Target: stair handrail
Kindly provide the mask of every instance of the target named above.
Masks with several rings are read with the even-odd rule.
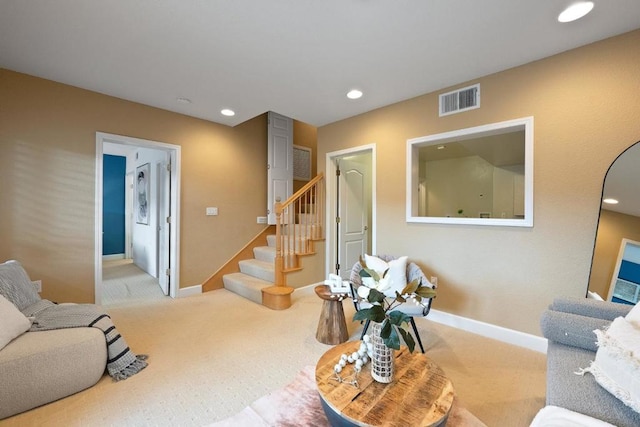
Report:
[[[284,202],[277,200],[273,207],[276,219],[276,245],[275,270],[275,285],[286,286],[285,272],[299,267],[299,255],[304,255],[313,252],[313,241],[324,239],[324,222],[325,184],[323,172],[312,179]],[[313,212],[308,212],[310,206]],[[304,223],[299,222],[304,218]]]

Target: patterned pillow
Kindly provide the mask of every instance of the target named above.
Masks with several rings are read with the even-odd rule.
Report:
[[[10,260],[0,265],[0,294],[16,306],[18,310],[22,310],[31,305],[37,302],[41,299],[37,292],[35,287],[29,278],[26,272],[18,261]]]

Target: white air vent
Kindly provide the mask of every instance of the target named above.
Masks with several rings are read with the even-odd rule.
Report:
[[[480,83],[472,86],[467,87],[443,94],[439,95],[439,117],[443,116],[481,107],[480,106]]]

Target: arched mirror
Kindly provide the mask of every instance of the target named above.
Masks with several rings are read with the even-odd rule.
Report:
[[[591,297],[600,298],[621,303],[635,304],[640,296],[640,141],[627,149],[613,162],[606,175],[604,181],[601,206],[588,289]]]

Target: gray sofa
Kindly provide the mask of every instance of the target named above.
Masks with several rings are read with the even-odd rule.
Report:
[[[595,357],[597,336],[592,331],[608,326],[615,317],[625,316],[632,306],[583,298],[557,298],[541,316],[541,327],[544,337],[548,339],[547,364],[547,385],[546,404],[561,407],[605,421],[619,427],[640,427],[640,414],[628,407],[598,384],[589,372],[581,376],[576,374],[581,368],[587,368]]]
[[[0,350],[0,420],[73,394],[92,386],[104,375],[107,359],[107,347],[104,333],[96,328],[76,328],[31,332],[21,332]],[[29,306],[40,299],[28,276],[20,264],[14,260],[0,264],[0,295],[15,305],[16,309],[28,311]]]

